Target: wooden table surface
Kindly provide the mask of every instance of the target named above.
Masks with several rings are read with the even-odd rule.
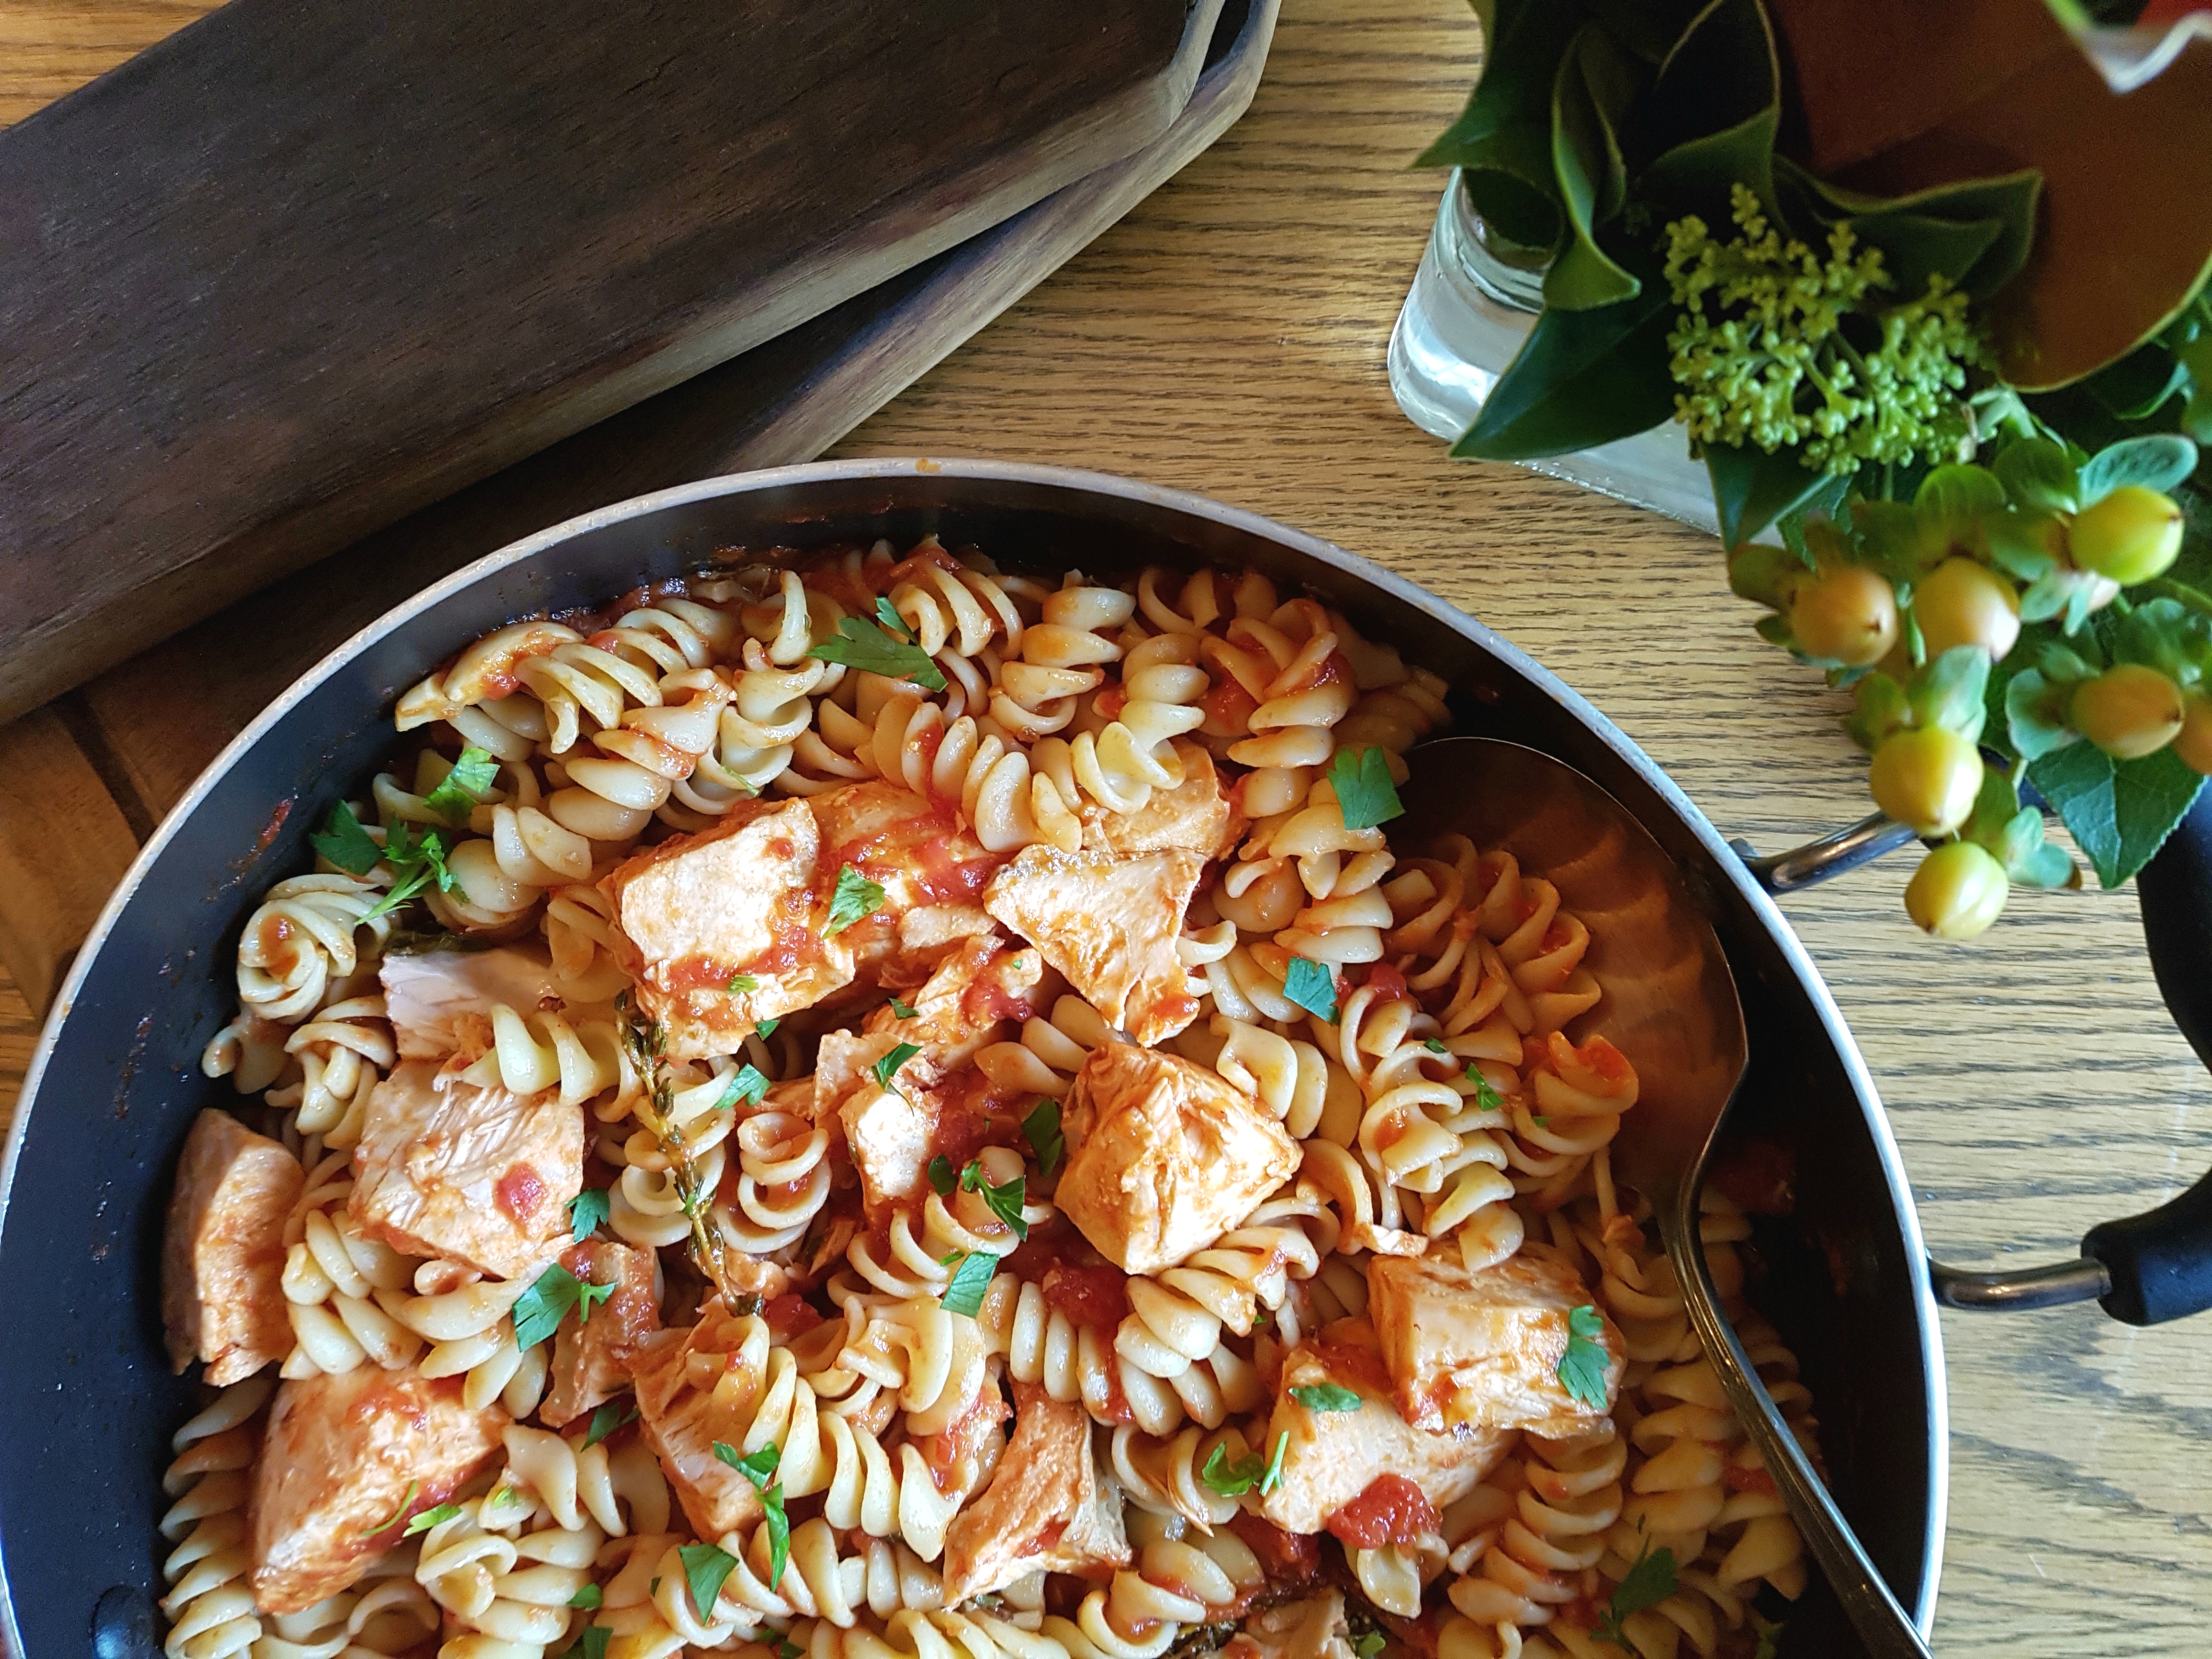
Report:
[[[1577,685],[1670,771],[1722,830],[1771,848],[1857,817],[1866,809],[1862,761],[1839,730],[1844,702],[1753,635],[1751,610],[1730,598],[1711,538],[1510,466],[1454,463],[1395,408],[1382,367],[1389,331],[1420,254],[1442,179],[1406,163],[1458,108],[1480,56],[1479,30],[1458,0],[1287,0],[1266,80],[1248,117],[1221,142],[1034,294],[840,445],[836,454],[971,454],[1079,465],[1192,489],[1281,519],[1376,558],[1464,605]],[[2142,951],[2134,893],[2017,894],[2004,921],[1975,946],[1936,946],[1910,930],[1899,906],[1906,860],[1789,901],[1788,909],[1851,1023],[1889,1107],[1932,1249],[1965,1267],[2070,1256],[2090,1224],[2158,1204],[2203,1169],[2212,1089],[2163,1012]],[[1952,1420],[1951,1520],[1936,1645],[1943,1656],[2184,1655],[2212,1646],[2212,1321],[2136,1332],[2085,1308],[2030,1316],[1944,1315]],[[0,0],[0,122],[16,120],[206,9],[194,0]],[[0,979],[0,1107],[11,1106],[33,1028],[15,988]]]

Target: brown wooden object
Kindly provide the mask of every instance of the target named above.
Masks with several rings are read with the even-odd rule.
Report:
[[[235,0],[0,138],[0,718],[15,714],[325,553],[823,313],[1162,137],[1188,100],[1221,0],[708,0],[661,6],[586,0],[386,0],[367,9],[333,0]]]

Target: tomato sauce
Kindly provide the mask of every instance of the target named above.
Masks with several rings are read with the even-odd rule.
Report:
[[[1209,694],[1201,705],[1206,717],[1201,730],[1205,735],[1218,738],[1240,738],[1248,734],[1249,717],[1260,705],[1233,678],[1224,678]]]
[[[526,1164],[518,1164],[509,1169],[495,1185],[495,1200],[498,1207],[515,1221],[526,1224],[547,1196],[545,1185],[532,1166]]]
[[[1409,993],[1409,987],[1402,971],[1389,963],[1378,962],[1370,965],[1366,973],[1365,984],[1376,991],[1379,998],[1386,1000],[1406,997]]]
[[[1394,1384],[1381,1355],[1370,1347],[1325,1341],[1315,1344],[1310,1351],[1328,1371],[1331,1379],[1348,1386],[1360,1387],[1373,1394],[1386,1398],[1391,1395]]]
[[[940,569],[957,578],[963,568],[951,552],[940,546],[929,545],[916,548],[907,558],[872,575],[871,579],[876,593],[886,594],[902,583],[920,580],[930,568]]]
[[[1125,710],[1128,699],[1126,689],[1118,684],[1102,688],[1094,700],[1094,706],[1101,717],[1109,720],[1119,720]]]
[[[823,1322],[825,1317],[797,1293],[787,1293],[768,1299],[761,1314],[775,1338],[785,1341]]]
[[[1395,1473],[1378,1475],[1358,1496],[1331,1514],[1327,1522],[1328,1530],[1346,1546],[1373,1550],[1391,1544],[1406,1544],[1441,1528],[1438,1513],[1416,1483]]]
[[[1259,1515],[1240,1509],[1229,1522],[1231,1529],[1258,1558],[1271,1589],[1282,1589],[1311,1581],[1321,1575],[1321,1557],[1316,1538],[1288,1533]]]
[[[1077,1324],[1110,1332],[1117,1328],[1129,1310],[1126,1274],[1110,1265],[1092,1267],[1056,1262],[1046,1270],[1041,1286],[1048,1304]]]
[[[1723,1471],[1723,1483],[1732,1490],[1741,1492],[1755,1493],[1769,1498],[1778,1498],[1778,1492],[1769,1471],[1762,1468],[1729,1465]]]

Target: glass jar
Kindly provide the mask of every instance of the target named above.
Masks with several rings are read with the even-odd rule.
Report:
[[[1541,282],[1548,252],[1510,243],[1486,227],[1470,204],[1455,168],[1440,204],[1429,243],[1390,338],[1388,356],[1389,382],[1401,409],[1416,425],[1441,438],[1455,441],[1474,422],[1486,398],[1528,332],[1541,306]],[[1588,450],[1521,463],[1530,468],[1657,511],[1717,534],[1717,526],[1706,469],[1690,456],[1684,428],[1672,422]]]

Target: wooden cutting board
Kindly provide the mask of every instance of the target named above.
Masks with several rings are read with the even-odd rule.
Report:
[[[1236,122],[1256,89],[1274,28],[1278,0],[1227,0],[1189,102],[1152,143],[796,329],[580,433],[281,581],[0,728],[0,955],[34,1010],[46,1008],[73,953],[145,837],[220,748],[295,678],[351,632],[449,571],[510,541],[586,509],[693,478],[807,459],[822,453],[1106,228]]]
[[[319,556],[823,313],[1160,138],[1187,105],[1223,0],[235,0],[0,137],[0,719],[11,716]]]

